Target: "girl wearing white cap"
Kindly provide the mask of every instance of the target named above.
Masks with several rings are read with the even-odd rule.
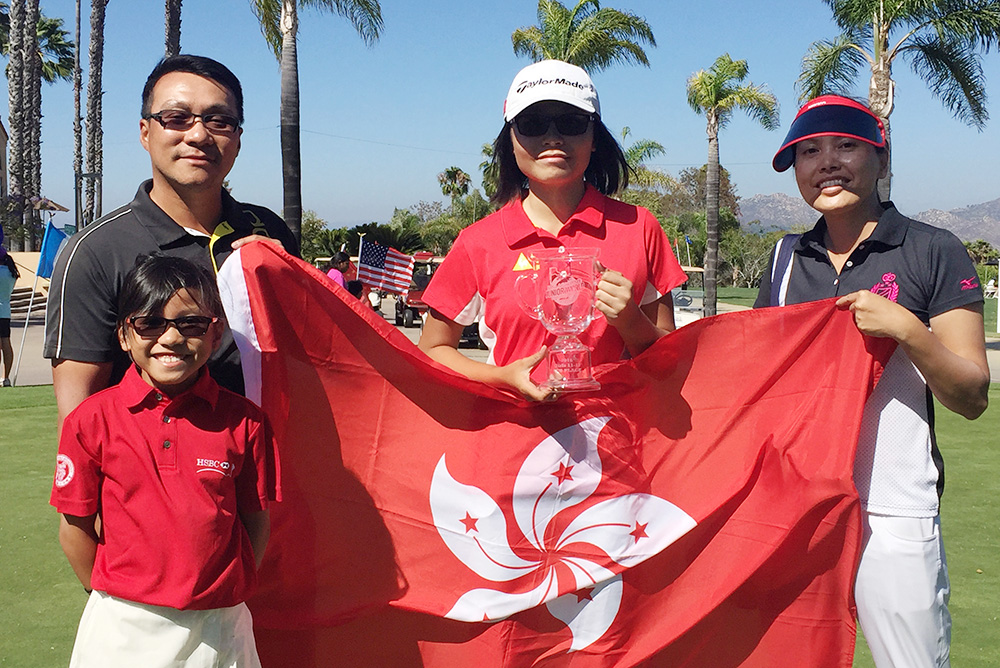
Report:
[[[553,59],[528,66],[516,75],[505,100],[503,127],[493,146],[500,174],[495,201],[505,206],[462,231],[423,296],[431,308],[418,345],[432,358],[469,377],[516,392],[531,400],[545,400],[554,396],[538,366],[555,337],[521,307],[514,289],[516,277],[532,271],[531,253],[544,248],[596,248],[605,267],[597,291],[597,309],[602,313],[579,338],[590,348],[593,365],[637,355],[674,327],[670,290],[687,280],[653,214],[607,197],[628,184],[628,168],[622,150],[602,122],[597,92],[589,76],[581,68]],[[456,349],[463,327],[478,321],[482,340],[491,348],[487,364],[468,359]]]
[[[899,343],[865,408],[855,460],[854,480],[864,509],[864,546],[855,586],[858,617],[877,667],[931,668],[949,665],[951,622],[947,606],[950,589],[940,530],[939,496],[943,488],[943,461],[934,440],[931,392],[947,408],[973,420],[985,410],[990,379],[983,338],[983,296],[975,269],[961,242],[951,233],[902,216],[891,202],[881,202],[875,184],[887,172],[888,158],[883,124],[866,106],[848,98],[829,94],[810,101],[800,110],[772,164],[779,173],[794,165],[796,182],[804,200],[823,215],[806,234],[786,236],[776,247],[770,271],[763,277],[755,307],[781,305],[837,297],[837,306],[852,311],[858,328],[867,335],[892,338]]]

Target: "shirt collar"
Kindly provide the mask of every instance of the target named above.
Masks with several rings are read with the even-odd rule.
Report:
[[[119,385],[122,398],[125,405],[130,408],[139,408],[145,405],[151,406],[161,401],[172,403],[178,403],[193,397],[206,402],[214,411],[219,395],[219,387],[211,377],[206,367],[202,368],[195,384],[187,390],[171,399],[162,394],[143,380],[137,367],[133,364],[126,373]]]
[[[539,229],[534,226],[524,211],[522,201],[519,197],[500,209],[501,221],[503,227],[505,240],[509,247],[514,247],[529,238],[539,236]],[[575,223],[595,229],[599,229],[604,225],[605,217],[604,213],[606,197],[589,184],[586,184],[584,194],[577,208],[560,230],[560,235]]]
[[[887,247],[897,247],[903,244],[910,220],[898,212],[892,202],[882,202],[883,212],[879,219],[878,223],[866,242],[877,243]],[[825,217],[821,217],[813,228],[802,235],[797,244],[797,250],[803,250],[811,248],[825,255],[826,251],[824,240],[826,229]]]
[[[134,200],[131,204],[132,209],[139,214],[137,218],[155,240],[160,249],[167,249],[174,245],[189,243],[192,236],[196,237],[210,238],[201,234],[191,235],[151,200],[149,193],[154,182],[150,179],[140,184]],[[226,221],[235,229],[240,226],[243,216],[241,207],[226,190],[222,189],[222,201],[221,222]]]

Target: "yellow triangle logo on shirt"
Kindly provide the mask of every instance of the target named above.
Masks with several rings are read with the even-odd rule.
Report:
[[[513,271],[519,271],[534,270],[534,264],[521,252],[518,259],[513,268]]]

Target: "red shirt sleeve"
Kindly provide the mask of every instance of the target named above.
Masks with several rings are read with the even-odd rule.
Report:
[[[463,325],[468,325],[475,321],[476,313],[469,313],[466,309],[479,310],[469,306],[479,299],[477,266],[472,260],[472,254],[467,241],[468,237],[464,230],[459,235],[444,260],[435,272],[423,296],[423,300],[434,310],[451,320]]]
[[[97,513],[100,506],[100,492],[102,476],[101,420],[84,405],[77,407],[64,421],[57,457],[55,474],[50,502],[60,513],[82,517]]]
[[[262,413],[246,419],[246,438],[243,464],[236,482],[237,504],[240,510],[254,512],[266,509],[269,501],[281,501],[278,461],[271,429],[266,417]]]

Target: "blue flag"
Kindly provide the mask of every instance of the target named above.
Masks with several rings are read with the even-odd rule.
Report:
[[[63,230],[56,228],[51,221],[47,223],[43,237],[38,267],[36,271],[37,276],[44,278],[50,278],[54,268],[54,263],[60,249],[68,238],[67,234]]]

